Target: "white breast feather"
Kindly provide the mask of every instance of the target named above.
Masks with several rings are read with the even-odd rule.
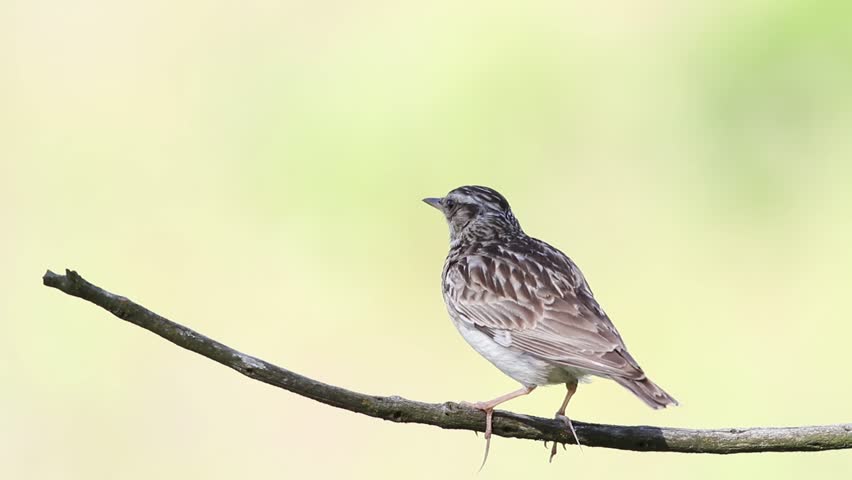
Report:
[[[504,343],[511,344],[511,333],[503,332],[498,336],[499,340],[494,339],[473,327],[460,322],[457,326],[464,339],[479,353],[504,373],[522,384],[528,386],[535,386],[561,382],[560,380],[554,381],[551,374],[554,368],[548,363],[525,354],[514,351],[500,344]]]

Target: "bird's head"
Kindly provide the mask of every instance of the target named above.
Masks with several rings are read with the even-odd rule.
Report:
[[[441,211],[445,216],[449,226],[451,242],[459,239],[484,240],[522,233],[520,225],[512,212],[508,202],[500,193],[490,188],[482,186],[463,186],[450,191],[446,196],[438,198],[424,198],[424,202]]]

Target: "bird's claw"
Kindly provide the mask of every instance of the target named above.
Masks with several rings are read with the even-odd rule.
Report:
[[[582,446],[572,422],[568,417],[563,414],[556,414],[555,419],[560,421],[570,430],[575,441],[578,446],[582,451]]]
[[[492,433],[492,428],[493,408],[488,408],[490,409],[485,410],[486,416],[486,428],[484,433],[484,437],[486,440],[486,445],[483,460],[480,466],[478,471],[481,471],[483,469],[488,457],[490,449],[490,444]]]
[[[555,419],[560,421],[569,429],[573,436],[581,452],[582,452],[582,446],[580,442],[575,429],[572,422],[566,415],[560,413],[556,413]],[[549,462],[552,462],[553,457],[557,454],[557,442],[554,441],[552,447]],[[565,443],[562,443],[563,449],[566,449]]]
[[[472,402],[462,401],[458,403],[464,407],[485,412],[486,416],[486,427],[484,433],[484,437],[486,441],[486,446],[483,459],[479,471],[481,471],[487,460],[490,449],[490,444],[492,433],[492,420],[494,407],[486,402]],[[474,432],[478,437],[478,433],[475,430]]]
[[[551,453],[549,459],[549,463],[552,463],[552,461],[557,452],[557,443],[558,442],[554,441],[552,443]],[[563,446],[564,448],[564,443]]]

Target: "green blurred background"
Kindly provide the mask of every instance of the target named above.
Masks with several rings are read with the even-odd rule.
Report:
[[[0,220],[0,474],[5,478],[471,478],[485,446],[481,436],[416,425],[399,425],[337,410],[253,381],[110,316],[99,308],[40,286],[44,269],[75,268],[92,281],[244,351],[318,379],[366,392],[433,401],[487,399],[516,386],[467,346],[448,321],[438,284],[448,236],[443,219],[419,200],[471,182],[495,187],[509,198],[526,231],[563,249],[583,268],[597,296],[648,373],[682,402],[680,408],[655,412],[609,381],[582,386],[569,411],[575,419],[595,422],[700,427],[818,424],[850,421],[852,394],[848,371],[852,273],[852,8],[848,2],[607,2],[596,5],[564,2],[212,2],[32,0],[0,2]],[[542,444],[497,437],[481,478],[840,478],[852,471],[852,454],[845,452],[713,456],[568,449],[549,464]],[[562,398],[563,388],[549,388],[508,404],[511,410],[550,417]]]

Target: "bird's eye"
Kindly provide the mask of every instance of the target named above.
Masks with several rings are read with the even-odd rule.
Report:
[[[450,199],[446,199],[444,203],[444,206],[447,211],[451,210],[455,207],[456,203],[454,200]]]

